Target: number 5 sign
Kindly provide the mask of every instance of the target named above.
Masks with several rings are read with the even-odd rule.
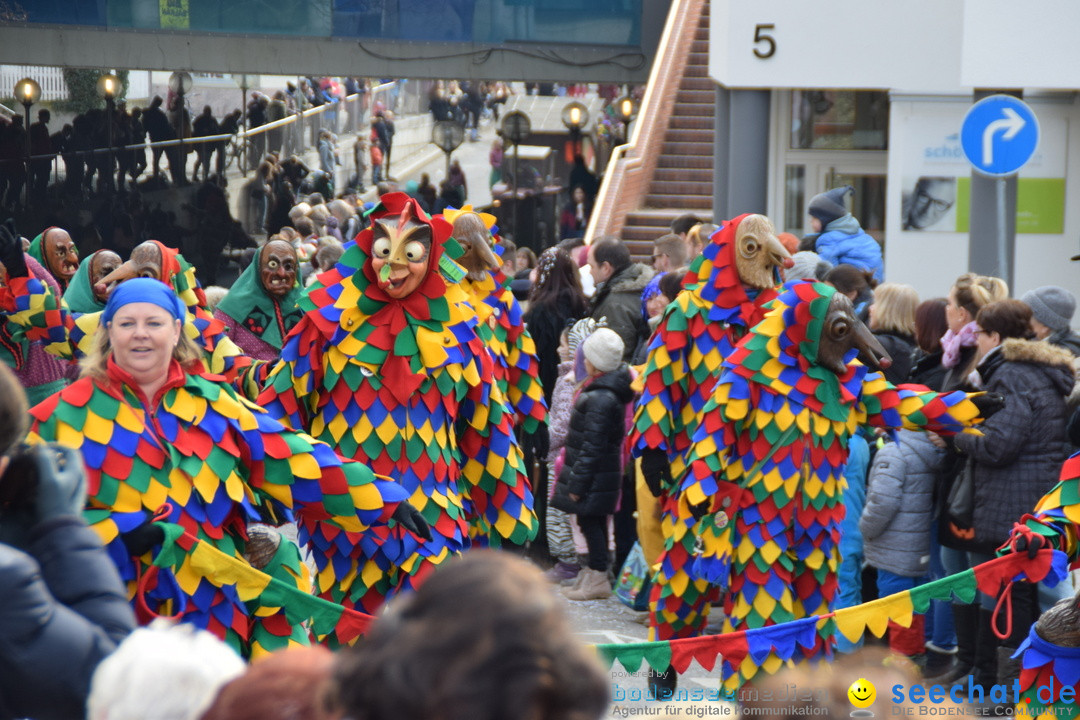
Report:
[[[957,91],[960,52],[912,52],[912,48],[954,48],[963,33],[964,2],[943,2],[939,0],[905,0],[901,2],[868,2],[864,0],[830,0],[826,12],[812,6],[804,0],[709,0],[709,77],[728,88],[827,88],[836,89],[901,88],[920,91]],[[885,62],[890,57],[903,57],[905,62]]]

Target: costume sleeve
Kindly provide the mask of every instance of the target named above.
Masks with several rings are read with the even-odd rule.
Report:
[[[507,339],[508,389],[508,401],[523,429],[527,433],[533,433],[538,426],[547,420],[547,408],[539,375],[539,362],[537,357],[535,344],[524,324],[519,303],[511,296],[511,303],[508,307],[510,318],[510,326]]]
[[[317,388],[321,387],[323,350],[322,336],[305,315],[289,335],[283,347],[280,360],[267,368],[263,391],[258,395],[257,404],[267,410],[271,415],[292,428],[311,430],[309,426],[311,411],[319,397]],[[342,392],[348,394],[350,390],[345,383],[339,383]]]
[[[535,537],[538,527],[528,475],[510,425],[510,413],[499,391],[492,381],[490,356],[481,348],[466,368],[469,389],[460,406],[459,445],[462,481],[471,502],[474,522],[493,545],[499,545],[502,539],[519,545]]]
[[[1071,563],[1075,562],[1080,554],[1080,453],[1076,453],[1067,459],[1063,465],[1058,482],[1036,505],[1033,515],[1026,515],[1021,521],[1035,532],[1050,538],[1053,544],[1066,553]]]
[[[635,457],[647,449],[667,450],[669,458],[682,449],[677,447],[676,436],[685,426],[682,414],[687,405],[687,388],[690,371],[688,367],[687,356],[691,340],[688,333],[688,323],[683,307],[688,300],[685,293],[669,309],[658,326],[650,343],[646,368],[643,375],[643,391],[637,402],[630,435],[630,446]]]
[[[919,385],[891,385],[880,373],[874,372],[866,375],[863,382],[861,396],[856,406],[860,424],[885,428],[933,431],[942,435],[952,435],[958,433],[978,433],[973,427],[981,421],[978,409],[966,393],[958,391],[946,393],[937,393]]]
[[[0,309],[5,315],[6,333],[13,345],[19,345],[24,342],[42,341],[45,351],[66,359],[72,357],[68,340],[68,327],[72,320],[63,302],[53,294],[48,285],[33,277],[9,278],[9,284],[0,288]]]

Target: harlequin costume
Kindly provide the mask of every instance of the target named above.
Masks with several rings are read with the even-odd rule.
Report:
[[[26,391],[29,403],[39,402],[67,385],[68,364],[48,352],[64,346],[66,339],[63,322],[64,316],[58,307],[59,287],[55,280],[32,256],[24,254],[28,275],[20,277],[8,277],[0,288],[0,353],[5,361],[13,370]]]
[[[490,214],[473,212],[470,205],[460,210],[448,209],[442,215],[456,228],[460,216],[473,215],[473,221],[465,226],[478,232],[474,233],[454,231],[455,239],[465,247],[465,256],[459,259],[467,270],[460,283],[476,315],[476,333],[492,357],[495,383],[513,413],[511,424],[520,427],[523,437],[540,431],[546,432],[547,408],[539,378],[539,366],[534,343],[525,326],[521,308],[510,288],[510,280],[501,270],[493,248],[491,234],[496,218]],[[474,542],[485,542],[490,528],[484,517],[470,516],[470,533]]]
[[[788,284],[771,304],[765,319],[740,341],[727,360],[689,448],[689,466],[682,483],[680,503],[703,518],[701,534],[705,547],[695,563],[695,572],[708,579],[729,584],[724,601],[725,630],[749,629],[831,612],[837,589],[838,548],[848,439],[859,425],[930,430],[946,435],[963,431],[979,420],[979,407],[962,392],[938,394],[916,385],[894,386],[853,359],[860,349],[881,356],[884,352],[856,317],[848,299],[822,283],[800,282]],[[748,656],[737,668],[725,661],[721,671],[729,690],[761,669],[774,673],[782,663],[774,653],[759,665]],[[794,658],[831,655],[832,621],[820,628],[813,647],[797,647]]]
[[[303,290],[295,285],[282,297],[274,296],[265,290],[260,276],[261,266],[257,256],[240,275],[215,309],[213,316],[225,326],[228,337],[250,357],[257,360],[273,361],[278,358],[285,337],[304,313],[296,306]]]
[[[161,540],[135,551],[131,537],[146,530],[155,515],[242,562],[248,547],[247,522],[263,518],[292,521],[294,512],[310,527],[332,526],[370,541],[370,526],[389,521],[406,495],[394,482],[378,478],[363,464],[343,460],[325,444],[287,428],[244,398],[218,376],[205,374],[198,363],[184,369],[175,359],[168,365],[166,382],[152,399],[144,396],[138,383],[109,356],[101,376],[85,377],[33,408],[30,441],[54,441],[80,450],[87,469],[88,495],[86,515],[126,582],[138,616],[144,623],[156,615],[171,615],[215,633],[245,656],[307,641],[306,629],[289,622],[281,608],[262,606],[240,595],[235,585],[215,581],[213,571],[182,552],[164,562],[156,556]],[[307,591],[311,586],[295,545],[283,541],[262,571]],[[165,286],[152,280],[133,280],[128,295],[143,292],[138,283],[153,283],[177,304],[174,318],[185,310]],[[354,549],[332,548],[333,552],[358,552]]]
[[[1031,627],[1028,637],[1019,648],[1022,659],[1020,682],[1025,704],[1035,711],[1046,710],[1053,717],[1075,717],[1077,713],[1076,691],[1080,681],[1080,648],[1075,645],[1080,623],[1076,608],[1079,601],[1074,596],[1071,607],[1062,607],[1064,600],[1049,610]],[[1009,541],[999,552],[1048,547],[1064,551],[1074,568],[1080,553],[1080,453],[1075,453],[1063,463],[1058,483],[1036,505],[1033,514],[1025,515],[1015,526]],[[1056,616],[1048,629],[1058,631],[1039,633],[1039,628],[1051,615]],[[1072,687],[1072,695],[1062,696],[1061,690]]]
[[[492,359],[475,333],[476,318],[458,282],[463,271],[450,259],[461,252],[444,218],[429,218],[414,200],[400,192],[384,196],[370,215],[371,224],[347,245],[336,267],[319,275],[299,303],[305,314],[288,337],[259,404],[335,447],[342,454],[356,459],[401,484],[430,525],[434,540],[420,545],[412,535],[394,526],[377,531],[382,547],[363,543],[360,559],[343,562],[334,547],[352,548],[361,540],[352,534],[302,527],[318,551],[315,558],[324,587],[334,586],[329,598],[370,612],[377,608],[388,594],[417,586],[436,566],[469,546],[467,512],[483,519],[481,528],[493,545],[504,539],[520,544],[536,533],[532,496],[511,427],[510,413],[495,382]],[[393,262],[420,236],[431,238],[419,286],[405,297],[394,298],[383,285],[391,275],[375,270],[374,245]],[[396,563],[384,549],[399,551],[407,559]]]
[[[765,305],[777,296],[774,287],[780,280],[778,269],[787,256],[766,218],[744,214],[724,223],[692,265],[684,281],[684,289],[667,308],[652,339],[629,442],[637,457],[650,450],[666,452],[673,481],[656,500],[660,505],[664,547],[650,595],[650,639],[663,640],[700,635],[706,623],[710,604],[718,598],[718,588],[689,574],[695,543],[694,518],[678,513],[678,484],[685,471],[686,455],[702,412],[734,344],[765,316]],[[737,231],[744,221],[748,221],[739,237],[745,247],[752,236],[759,247],[753,263],[763,271],[741,279],[737,265]],[[755,279],[757,287],[746,283]]]

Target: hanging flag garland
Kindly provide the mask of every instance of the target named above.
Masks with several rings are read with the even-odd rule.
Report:
[[[1004,583],[1022,580],[1055,584],[1067,576],[1067,557],[1059,550],[1041,550],[1033,560],[1022,554],[1013,554],[994,559],[966,571],[899,593],[867,603],[826,614],[760,628],[715,635],[665,641],[596,645],[597,652],[609,668],[617,660],[626,670],[633,672],[639,669],[643,661],[655,670],[662,672],[671,664],[681,674],[694,659],[710,671],[719,656],[726,669],[734,671],[747,658],[771,673],[779,669],[795,652],[797,646],[807,649],[814,647],[817,632],[831,623],[837,632],[854,641],[868,631],[878,637],[882,636],[891,620],[905,627],[910,627],[913,614],[927,612],[931,600],[948,600],[954,597],[961,603],[973,602],[978,591],[995,597]],[[766,662],[770,652],[775,653],[774,662]],[[1074,661],[1080,673],[1080,656]]]

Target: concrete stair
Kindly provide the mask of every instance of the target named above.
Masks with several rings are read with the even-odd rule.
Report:
[[[622,235],[636,261],[651,263],[652,241],[667,232],[671,221],[682,214],[692,213],[707,221],[712,216],[714,119],[715,105],[714,82],[708,75],[709,6],[705,3],[683,75],[680,81],[672,114],[668,117],[662,150],[642,208],[628,212]]]

